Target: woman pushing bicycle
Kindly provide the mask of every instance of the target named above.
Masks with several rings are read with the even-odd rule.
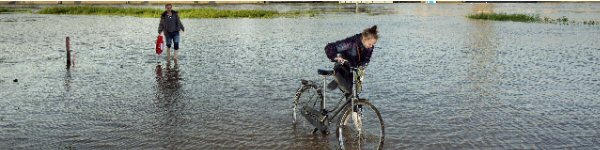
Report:
[[[347,38],[346,39],[327,44],[325,48],[325,52],[327,56],[332,62],[336,62],[339,63],[334,66],[334,76],[335,80],[331,82],[328,86],[329,89],[334,89],[339,86],[343,93],[347,96],[351,94],[352,90],[352,81],[353,75],[350,71],[350,66],[363,69],[368,65],[374,49],[374,45],[378,39],[378,33],[376,25],[369,28],[363,30],[363,32]],[[345,63],[351,66],[340,65]]]
[[[323,77],[323,84],[325,84],[328,76],[334,75],[335,80],[329,84],[328,88],[332,90],[339,86],[344,95],[334,107],[325,108],[325,91],[323,86],[319,86],[316,81],[303,80],[295,95],[292,109],[293,113],[294,123],[297,123],[296,114],[301,114],[308,122],[314,126],[313,132],[320,131],[327,134],[329,126],[335,120],[337,124],[336,133],[339,143],[340,149],[355,149],[368,148],[381,149],[385,140],[384,123],[381,114],[375,106],[367,99],[358,97],[361,90],[361,81],[364,74],[364,69],[369,62],[373,52],[374,46],[378,38],[376,25],[366,29],[361,33],[336,42],[327,44],[325,48],[326,55],[332,62],[336,62],[333,70],[323,69],[318,69],[317,73]],[[353,120],[351,123],[347,120]]]

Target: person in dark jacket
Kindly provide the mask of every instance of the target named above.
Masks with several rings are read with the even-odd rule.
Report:
[[[170,53],[171,43],[175,44],[174,45],[174,59],[177,60],[177,51],[179,48],[179,44],[180,38],[179,31],[184,31],[184,27],[178,15],[177,11],[172,10],[172,5],[170,4],[166,4],[165,7],[166,11],[163,12],[161,16],[160,23],[158,28],[158,32],[159,34],[163,33],[163,35],[165,35],[166,44],[167,48],[167,61],[169,61],[170,57]]]
[[[352,79],[353,75],[347,65],[339,65],[346,63],[351,66],[363,69],[367,66],[370,61],[373,52],[374,46],[378,39],[377,27],[376,25],[371,27],[364,30],[363,32],[347,38],[346,39],[327,44],[325,50],[327,57],[333,62],[338,62],[334,67],[334,74],[335,82],[330,83],[329,88],[332,89],[339,87],[347,96],[351,94],[352,90]]]

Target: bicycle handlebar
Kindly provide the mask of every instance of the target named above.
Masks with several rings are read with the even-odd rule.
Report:
[[[351,66],[349,62],[350,61],[345,60],[347,61],[342,62],[344,63],[340,63],[336,62],[335,64],[337,64],[348,67],[349,68],[352,70],[357,71],[359,68]]]

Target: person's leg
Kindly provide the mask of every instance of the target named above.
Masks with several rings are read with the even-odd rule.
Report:
[[[179,49],[179,45],[180,37],[179,32],[175,32],[173,36],[174,36],[173,40],[174,46],[174,59],[177,60],[177,56],[178,56],[177,54]]]
[[[335,68],[334,66],[335,73],[334,77],[338,83],[339,85],[340,90],[345,94],[346,98],[350,98],[348,97],[351,96],[352,92],[352,81],[353,76],[351,72],[350,73],[350,69],[344,66],[336,66]],[[357,112],[352,111],[350,115],[351,120],[352,119],[357,130],[360,130],[361,122]],[[347,119],[343,121],[346,126],[349,119]]]
[[[178,54],[177,56],[178,50],[176,48],[174,51],[174,59],[177,60],[177,58]]]
[[[167,58],[168,63],[170,60],[170,52],[171,44],[173,40],[173,36],[168,32],[165,32],[166,41],[167,51],[166,50],[167,56],[166,54]]]
[[[168,62],[170,62],[170,48],[167,48],[167,52],[166,50],[167,54],[166,57]]]
[[[351,112],[352,119],[354,123],[354,125],[357,131],[358,130],[360,134],[362,126],[362,121],[360,117],[357,112],[353,112],[355,111]],[[346,123],[343,125],[346,125],[347,121]]]
[[[334,78],[338,84],[338,86],[340,89],[345,95],[345,96],[349,96],[351,94],[352,86],[352,75],[348,67],[337,65],[334,68]]]

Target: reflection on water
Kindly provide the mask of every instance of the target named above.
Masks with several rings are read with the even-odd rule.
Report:
[[[0,32],[0,100],[0,149],[132,149],[335,149],[335,135],[312,134],[311,124],[293,126],[291,116],[292,99],[301,79],[319,80],[315,70],[333,65],[324,57],[323,46],[327,43],[349,36],[375,24],[380,27],[381,39],[371,61],[361,97],[368,98],[380,110],[386,126],[385,149],[598,149],[600,135],[597,130],[600,120],[600,76],[600,45],[597,26],[587,26],[472,20],[463,16],[477,12],[494,12],[541,13],[551,9],[553,14],[581,20],[598,18],[600,3],[554,4],[405,4],[363,5],[370,11],[384,10],[380,15],[357,13],[333,13],[310,17],[262,19],[183,19],[188,29],[182,34],[180,62],[157,64],[153,45],[158,19],[115,16],[89,16],[14,14],[0,14],[0,23]],[[338,9],[346,4],[296,4],[290,5],[270,4],[251,7],[288,10],[321,9]],[[64,36],[72,37],[72,48],[77,50],[77,68],[64,72]],[[334,104],[339,95],[328,93]],[[26,20],[35,16],[34,22]]]
[[[181,86],[180,80],[182,79],[179,72],[179,68],[177,63],[172,66],[168,61],[163,71],[163,66],[160,64],[156,65],[155,69],[156,77],[156,87],[157,91],[155,95],[157,103],[157,107],[171,106],[171,104],[177,101],[177,99],[181,97],[179,90],[180,90]]]
[[[466,54],[470,60],[468,72],[468,81],[473,85],[474,90],[478,91],[480,96],[479,100],[490,100],[483,97],[483,96],[487,97],[494,93],[491,86],[493,85],[492,80],[496,78],[496,69],[497,64],[493,64],[497,57],[496,50],[497,45],[496,30],[493,23],[488,21],[474,20],[467,21],[472,25],[467,29],[469,42],[465,44],[471,45]],[[472,9],[474,13],[481,12],[493,12],[493,4],[476,4]]]
[[[494,9],[492,8],[496,5],[494,4],[483,3],[479,3],[477,4],[473,4],[473,7],[471,8],[472,14],[481,13],[494,13]]]
[[[71,79],[72,81],[71,72],[70,70],[66,70],[63,81],[64,91],[62,97],[63,100],[69,97],[72,97],[70,96],[71,90]]]
[[[155,90],[156,88],[154,103],[160,115],[156,118],[156,122],[153,127],[156,133],[160,133],[157,136],[158,140],[164,140],[164,145],[159,145],[163,148],[168,149],[177,149],[178,135],[182,132],[179,127],[186,125],[186,123],[182,110],[186,107],[185,101],[182,101],[182,93],[180,92],[181,86],[180,80],[182,79],[180,73],[178,64],[171,65],[169,60],[164,68],[161,64],[157,64],[154,70],[156,77],[156,83]]]

